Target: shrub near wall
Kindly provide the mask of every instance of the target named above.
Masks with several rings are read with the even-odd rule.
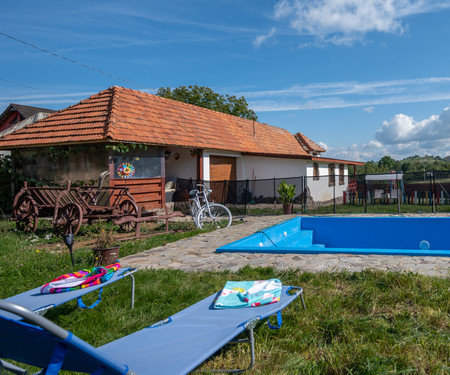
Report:
[[[0,154],[0,217],[5,214],[10,214],[12,209],[12,198],[11,189],[12,171],[12,167],[11,156],[9,155]]]

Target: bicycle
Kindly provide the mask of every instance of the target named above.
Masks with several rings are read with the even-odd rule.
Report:
[[[216,229],[228,227],[231,225],[232,217],[231,213],[227,207],[221,204],[211,203],[208,200],[208,195],[213,191],[206,189],[205,185],[197,184],[196,186],[201,188],[201,190],[197,189],[190,190],[190,196],[189,200],[190,204],[190,211],[193,221],[197,228],[202,229]]]

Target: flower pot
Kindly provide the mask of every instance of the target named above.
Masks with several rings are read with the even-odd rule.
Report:
[[[101,266],[105,266],[109,265],[113,263],[119,259],[119,255],[120,245],[108,248],[94,248],[93,251],[95,262],[94,262],[96,267]]]
[[[284,214],[292,214],[293,212],[293,205],[292,203],[290,204],[283,204],[283,208]]]

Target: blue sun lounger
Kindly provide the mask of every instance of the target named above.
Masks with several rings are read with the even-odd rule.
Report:
[[[0,364],[9,369],[10,364],[5,360],[13,360],[46,369],[46,375],[57,374],[60,369],[101,375],[124,374],[185,374],[191,371],[226,344],[232,342],[243,331],[248,330],[248,339],[238,339],[234,342],[248,342],[251,348],[251,367],[254,362],[254,341],[253,330],[257,323],[270,316],[277,315],[279,326],[281,322],[281,311],[300,295],[304,307],[302,289],[297,287],[283,287],[281,299],[278,303],[256,307],[235,309],[214,309],[213,304],[219,293],[210,296],[163,321],[97,348],[90,345],[45,318],[4,300],[0,300]],[[23,319],[11,318],[11,314],[20,315]]]
[[[109,280],[101,284],[81,289],[61,293],[41,294],[40,287],[35,288],[17,295],[7,298],[6,301],[12,302],[42,315],[51,308],[61,305],[72,300],[76,299],[80,308],[94,308],[101,300],[101,294],[104,287],[128,276],[132,279],[131,294],[131,307],[134,307],[135,282],[133,274],[138,269],[134,268],[118,269]],[[99,291],[98,299],[90,306],[85,305],[82,300],[82,296],[97,290]]]

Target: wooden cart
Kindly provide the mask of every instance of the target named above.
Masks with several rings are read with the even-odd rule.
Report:
[[[138,206],[126,187],[96,187],[92,186],[72,187],[69,180],[65,187],[28,187],[26,182],[14,199],[13,204],[12,220],[16,220],[16,225],[19,230],[36,232],[39,217],[52,216],[55,233],[60,234],[77,233],[82,224],[100,220],[113,221],[124,217],[137,216]],[[130,231],[135,228],[136,223],[132,221],[126,221],[120,225],[123,230]]]

